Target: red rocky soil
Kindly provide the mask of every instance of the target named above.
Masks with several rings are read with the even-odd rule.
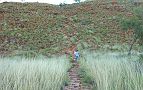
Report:
[[[70,79],[70,84],[69,85],[64,87],[64,90],[91,90],[91,88],[87,86],[83,86],[81,83],[81,80],[79,74],[78,76],[79,67],[80,67],[78,63],[73,62],[72,64],[73,64],[71,69],[68,71],[68,75]]]

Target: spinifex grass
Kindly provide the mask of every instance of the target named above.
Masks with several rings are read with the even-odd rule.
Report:
[[[87,76],[90,80],[92,80],[87,82],[92,82],[93,86],[94,86],[94,90],[143,90],[143,72],[141,64],[136,61],[135,60],[136,58],[131,58],[129,59],[131,60],[126,60],[130,58],[123,56],[121,55],[115,55],[107,54],[109,55],[99,54],[98,56],[96,52],[96,54],[86,53],[85,57],[85,61],[82,61],[81,59],[81,70],[85,72],[83,73],[86,73],[84,77],[85,77],[85,82],[87,81],[86,78]]]
[[[49,59],[43,58],[30,59],[15,57],[17,58],[0,58],[0,90],[60,90],[62,86],[63,86],[67,79],[67,77],[66,73],[70,65],[69,64],[68,60],[67,60],[63,57],[57,58],[53,58]]]

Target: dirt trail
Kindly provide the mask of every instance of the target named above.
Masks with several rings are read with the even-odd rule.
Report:
[[[79,68],[79,64],[76,62],[74,62],[74,52],[76,48],[77,50],[77,46],[80,42],[80,40],[77,34],[78,31],[76,27],[71,23],[69,22],[71,21],[67,21],[66,23],[65,21],[65,28],[67,24],[68,27],[68,25],[72,26],[73,30],[73,31],[69,36],[69,31],[68,33],[66,29],[65,31],[63,27],[62,32],[63,32],[66,37],[67,35],[67,39],[72,45],[70,47],[66,47],[64,51],[67,53],[68,56],[71,52],[72,56],[72,60],[73,58],[72,65],[71,69],[67,72],[68,74],[68,76],[70,80],[70,84],[69,85],[64,87],[64,90],[92,90],[90,88],[82,85],[81,83],[81,79],[79,75],[78,74]],[[73,43],[70,38],[72,37],[70,36],[75,36],[78,38],[76,38],[77,40],[76,44],[73,44]]]
[[[79,75],[78,76],[79,64],[74,62],[72,64],[72,68],[68,71],[68,75],[70,80],[70,84],[69,85],[64,87],[64,90],[91,90],[91,88],[87,86],[83,86],[81,83],[81,79]]]

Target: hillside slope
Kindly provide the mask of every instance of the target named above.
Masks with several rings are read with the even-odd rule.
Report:
[[[6,52],[21,51],[30,51],[39,52],[43,54],[48,55],[54,53],[60,53],[64,52],[67,48],[69,48],[73,45],[77,45],[80,49],[92,47],[95,48],[99,48],[107,44],[108,45],[113,46],[116,44],[123,44],[123,43],[127,44],[131,42],[132,38],[132,31],[130,31],[124,32],[121,28],[119,22],[120,17],[124,16],[128,16],[128,12],[126,8],[122,5],[113,6],[110,4],[104,4],[96,5],[95,3],[91,2],[84,2],[86,3],[74,4],[70,5],[56,6],[47,4],[33,3],[4,3],[0,4],[0,21],[1,25],[0,32],[0,52],[2,53]]]

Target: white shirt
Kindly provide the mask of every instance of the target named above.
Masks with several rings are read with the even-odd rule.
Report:
[[[74,50],[74,55],[78,57],[79,57],[79,52],[75,51]]]

